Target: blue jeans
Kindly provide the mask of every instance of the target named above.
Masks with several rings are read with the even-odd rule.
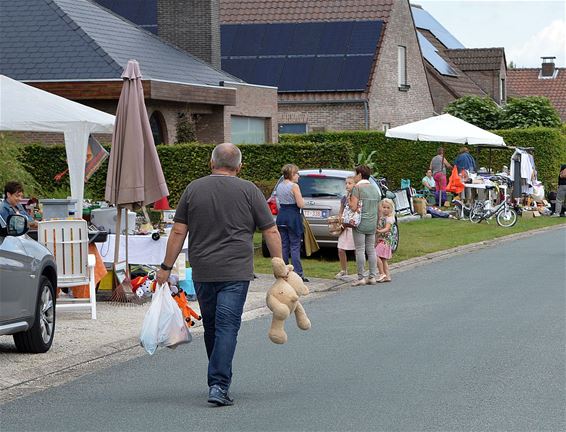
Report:
[[[210,282],[195,282],[194,283],[203,321],[205,344],[209,361],[208,368],[208,383],[209,387],[215,384],[226,390],[230,387],[232,375],[232,364],[237,342],[237,337],[241,323],[241,319],[250,281]]]
[[[288,264],[289,259],[289,255],[291,255],[291,261],[295,272],[302,277],[303,275],[303,270],[300,258],[301,240],[302,235],[298,235],[293,231],[285,226],[277,226],[280,233],[282,242],[282,253],[285,264]]]

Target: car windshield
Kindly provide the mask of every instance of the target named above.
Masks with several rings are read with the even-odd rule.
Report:
[[[302,196],[305,197],[342,197],[345,193],[345,180],[342,178],[319,176],[312,176],[306,175],[299,178],[299,184]]]

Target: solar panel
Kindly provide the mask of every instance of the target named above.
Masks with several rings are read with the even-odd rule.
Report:
[[[421,33],[417,31],[418,38],[422,53],[425,58],[440,74],[450,76],[457,76],[457,74],[454,70],[438,53],[436,49]]]
[[[347,52],[347,48],[354,23],[351,21],[349,22],[332,22],[324,23],[319,46],[319,53],[330,54],[343,54]]]
[[[254,65],[257,60],[253,58],[241,59],[224,59],[224,57],[221,61],[221,66],[223,70],[249,83],[254,84],[253,80],[253,73]]]
[[[323,28],[325,23],[319,22],[311,23],[289,24],[287,25],[292,26],[292,38],[290,41],[288,52],[289,55],[314,55],[319,53],[319,44]]]
[[[234,40],[232,45],[231,56],[256,56],[261,47],[263,36],[265,32],[265,25],[238,25],[237,30],[234,36]]]
[[[344,90],[355,91],[353,90],[363,91],[366,89],[368,82],[372,64],[373,62],[373,53],[372,55],[358,56],[350,56],[346,57],[343,66],[337,90]]]
[[[365,90],[382,28],[382,21],[350,21],[346,22],[323,22],[221,25],[222,69],[250,83],[277,86],[281,92],[356,90]]]
[[[306,88],[310,91],[336,91],[336,90],[344,62],[344,56],[333,56],[331,57],[319,57],[315,58],[313,65],[309,82]]]
[[[279,84],[279,91],[285,92],[296,91],[307,91],[310,75],[314,61],[314,57],[288,57],[285,62]]]
[[[293,29],[289,24],[278,23],[274,24],[263,24],[265,31],[261,47],[257,54],[261,56],[272,55],[284,55],[289,54],[289,47]]]
[[[232,48],[234,40],[236,36],[237,30],[237,25],[222,25],[221,28],[221,50],[222,56],[226,57],[230,57],[232,54]]]
[[[347,53],[350,54],[374,54],[376,50],[377,44],[381,33],[382,23],[381,21],[356,21],[353,26],[349,46]]]
[[[450,49],[465,48],[463,44],[462,44],[425,10],[417,7],[411,7],[412,12],[416,27],[422,29],[429,30],[445,47]]]
[[[276,86],[279,82],[285,60],[285,58],[257,58],[254,63],[254,67],[250,83],[263,85]]]

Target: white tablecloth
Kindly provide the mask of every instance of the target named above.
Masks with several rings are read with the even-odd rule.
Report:
[[[156,241],[151,238],[151,235],[128,235],[128,242],[129,247],[128,252],[128,260],[130,264],[141,264],[158,265],[164,260],[168,236],[162,236]],[[109,234],[106,243],[95,243],[105,263],[112,263],[114,259],[115,234]],[[120,261],[125,260],[125,235],[120,235]],[[185,253],[188,248],[186,237],[182,249]]]

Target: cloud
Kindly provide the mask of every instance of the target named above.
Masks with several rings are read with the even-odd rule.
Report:
[[[506,56],[507,62],[513,61],[517,67],[540,67],[542,56],[556,56],[556,65],[562,67],[566,65],[566,20],[554,20],[554,21],[534,35],[521,46],[513,46],[506,50]]]

